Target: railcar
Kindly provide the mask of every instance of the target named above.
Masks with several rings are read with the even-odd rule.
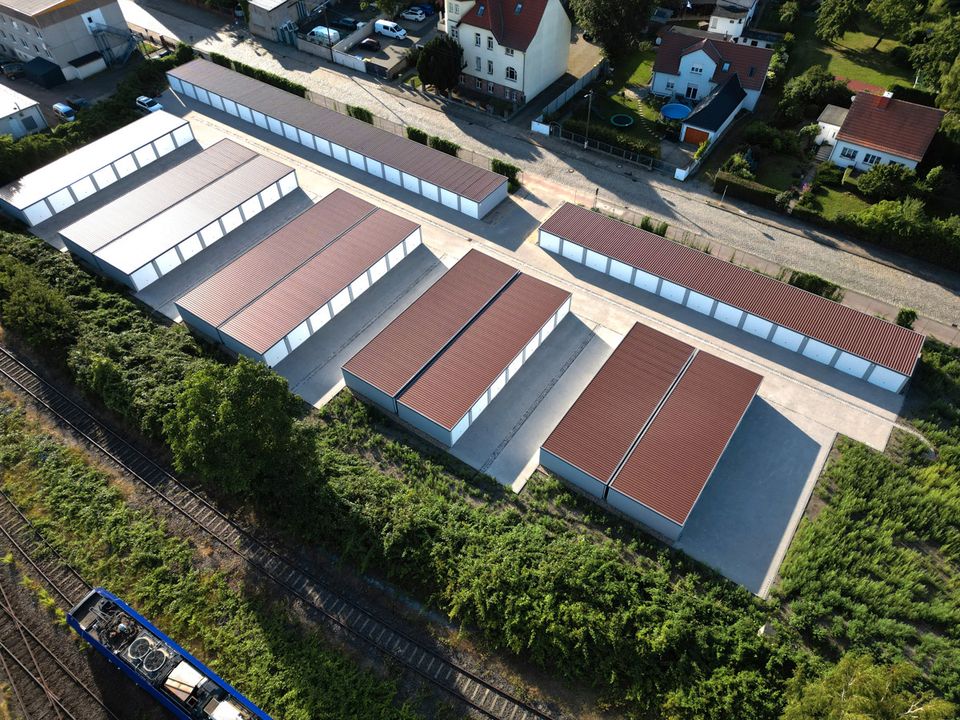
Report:
[[[273,720],[269,716],[119,598],[103,588],[94,588],[67,615],[68,624],[122,672],[181,720]]]

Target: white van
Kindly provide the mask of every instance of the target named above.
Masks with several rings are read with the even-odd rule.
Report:
[[[375,31],[384,36],[398,39],[402,39],[406,38],[406,30],[393,21],[379,19],[375,21]]]
[[[332,46],[341,40],[341,35],[337,30],[323,26],[316,26],[307,33],[308,38],[319,43]]]

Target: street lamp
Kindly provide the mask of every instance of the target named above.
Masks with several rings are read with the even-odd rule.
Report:
[[[592,106],[593,89],[583,96],[588,99],[588,114],[585,129],[585,138],[583,146],[585,150],[588,149],[589,135],[589,128]]]

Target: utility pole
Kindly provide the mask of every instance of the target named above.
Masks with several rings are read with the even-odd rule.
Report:
[[[592,90],[584,96],[588,99],[588,113],[585,130],[585,140],[583,145],[584,149],[588,149],[589,135],[589,126],[591,117],[592,105],[592,98],[595,91]]]

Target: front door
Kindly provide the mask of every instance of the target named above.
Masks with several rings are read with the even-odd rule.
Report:
[[[685,95],[687,99],[694,100],[697,98],[698,92],[698,86],[694,85],[688,85],[686,89]]]

